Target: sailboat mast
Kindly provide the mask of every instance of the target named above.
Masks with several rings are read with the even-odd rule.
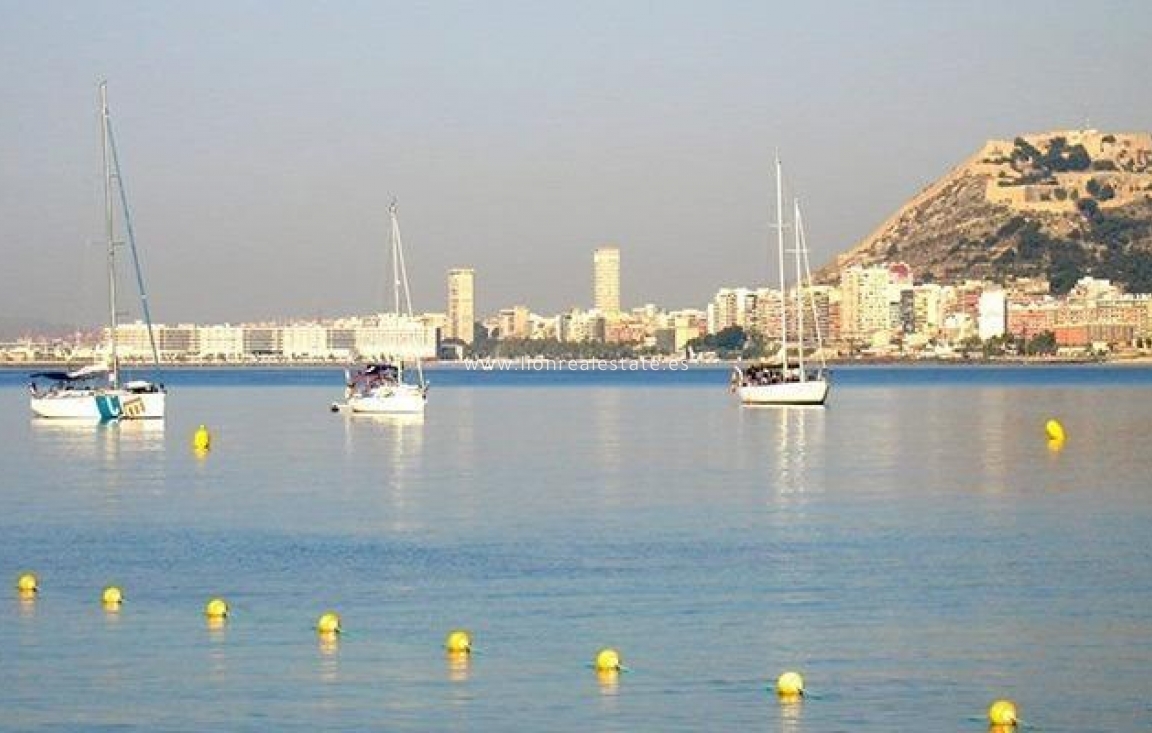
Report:
[[[392,263],[394,305],[393,312],[398,318],[401,313],[400,305],[401,287],[401,280],[399,246],[399,238],[396,200],[392,199],[389,208],[391,230],[390,234]]]
[[[100,85],[102,150],[102,157],[104,169],[104,186],[105,224],[107,243],[107,255],[109,290],[110,364],[109,380],[114,388],[119,386],[119,370],[117,340],[117,329],[115,261],[114,218],[113,210],[112,177],[109,142],[109,116],[107,100],[107,83],[102,81]]]
[[[410,290],[399,227],[395,200],[393,200],[390,210],[392,229],[392,237],[395,262],[394,270],[397,274],[396,290],[397,294],[397,313],[398,319],[400,314],[399,307],[399,288],[403,286],[403,300],[405,307],[404,315],[411,322],[413,313]],[[415,356],[415,361],[418,377],[418,382],[422,388],[425,384],[421,361],[418,352]]]
[[[795,263],[796,277],[795,281],[796,297],[796,312],[799,378],[801,382],[806,381],[804,359],[804,348],[803,283],[801,268],[801,254],[803,244],[801,234],[801,217],[798,199],[794,199],[793,217],[794,229]]]
[[[776,224],[777,236],[778,264],[781,304],[780,322],[781,328],[781,341],[782,369],[787,370],[787,327],[784,250],[783,192],[782,179],[782,166],[778,152],[775,159],[776,173],[776,204],[777,220]]]

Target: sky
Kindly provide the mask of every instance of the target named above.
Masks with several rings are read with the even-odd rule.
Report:
[[[155,321],[205,323],[341,316],[388,308],[388,201],[396,197],[415,310],[445,311],[448,268],[475,267],[478,314],[522,303],[543,314],[592,305],[592,251],[609,243],[621,249],[624,306],[702,307],[719,287],[775,283],[773,157],[780,152],[788,194],[801,200],[813,266],[823,264],[867,235],[904,202],[992,138],[1086,125],[1118,132],[1151,129],[1152,3],[1131,2],[724,2],[637,1],[331,2],[38,2],[0,1],[0,317],[90,326],[105,320],[102,183],[96,87],[104,78]]]

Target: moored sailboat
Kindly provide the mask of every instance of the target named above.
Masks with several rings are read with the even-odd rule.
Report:
[[[804,307],[804,290],[811,287],[806,245],[798,201],[794,206],[793,216],[795,271],[795,344],[790,344],[788,337],[787,299],[785,285],[785,255],[783,211],[783,190],[781,164],[777,157],[776,168],[777,247],[781,297],[780,320],[780,348],[775,359],[733,369],[732,389],[744,405],[823,405],[828,398],[829,388],[828,370],[824,361],[822,337],[814,311],[812,321],[815,338],[815,362],[806,354]]]
[[[88,420],[145,419],[163,419],[166,411],[166,391],[162,384],[140,379],[123,381],[117,341],[118,320],[116,250],[121,244],[116,238],[114,188],[116,192],[127,242],[130,248],[144,317],[151,346],[154,365],[158,368],[159,360],[125,191],[108,109],[106,81],[100,84],[100,112],[104,177],[104,204],[107,257],[109,310],[107,354],[104,362],[65,372],[37,372],[31,377],[47,379],[50,385],[42,387],[33,381],[30,388],[30,407],[34,416],[41,418],[66,418]]]
[[[332,404],[333,411],[346,411],[358,414],[423,414],[426,402],[428,387],[418,352],[412,360],[410,369],[400,357],[381,362],[373,362],[354,370],[345,370],[345,402]],[[412,318],[412,307],[395,200],[389,207],[391,230],[391,259],[393,279],[394,318]],[[416,380],[408,378],[414,371]]]

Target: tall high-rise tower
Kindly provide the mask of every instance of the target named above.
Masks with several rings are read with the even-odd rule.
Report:
[[[620,312],[620,253],[617,247],[608,246],[595,249],[593,258],[594,270],[593,284],[594,308],[606,315],[614,315]]]
[[[457,268],[449,270],[448,277],[448,290],[447,337],[461,340],[467,344],[472,344],[474,339],[474,268]]]

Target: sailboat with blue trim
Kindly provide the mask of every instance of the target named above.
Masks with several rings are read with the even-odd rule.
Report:
[[[32,374],[30,405],[33,415],[39,418],[63,418],[102,421],[125,419],[164,419],[166,406],[166,389],[158,381],[122,380],[117,342],[118,313],[117,308],[116,251],[122,243],[117,241],[115,209],[118,201],[127,242],[130,249],[154,363],[158,370],[159,359],[125,191],[120,173],[120,166],[110,121],[106,81],[100,84],[100,112],[104,174],[104,201],[109,293],[109,336],[106,361],[69,371],[47,371]],[[35,379],[46,379],[49,385],[41,387]]]

